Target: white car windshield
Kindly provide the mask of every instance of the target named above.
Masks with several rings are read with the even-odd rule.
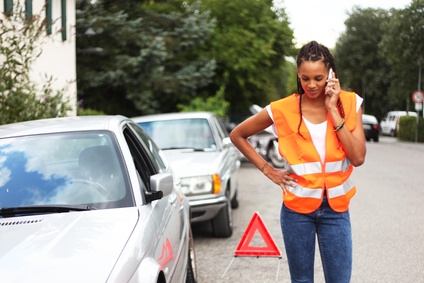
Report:
[[[164,150],[179,149],[190,149],[199,150],[216,149],[216,143],[213,136],[207,119],[197,118],[199,119],[187,119],[165,120],[142,122],[138,123],[146,132],[149,136],[153,138],[159,147]]]
[[[113,137],[110,133],[97,131],[86,133],[68,133],[43,135],[4,139],[0,139],[0,208],[28,206],[45,206],[76,205],[89,204],[96,208],[107,208],[127,206],[131,205],[131,196],[124,167]]]

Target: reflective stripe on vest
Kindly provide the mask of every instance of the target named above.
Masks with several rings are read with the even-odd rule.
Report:
[[[303,176],[302,175],[321,173],[322,172],[321,163],[319,162],[309,162],[311,163],[307,163],[292,165],[287,166],[289,167],[288,171],[290,171],[297,175]],[[325,165],[325,172],[327,173],[331,173],[348,170],[351,163],[350,162],[346,157],[344,160],[340,161],[331,162],[327,162]]]
[[[318,188],[312,189],[304,187],[296,183],[293,183],[293,186],[289,185],[285,186],[287,190],[296,196],[302,198],[310,198],[321,199],[322,191],[323,193],[323,188]],[[331,188],[327,188],[327,197],[330,198],[335,198],[344,195],[351,190],[354,186],[353,182],[349,177],[344,184]]]
[[[332,188],[328,188],[327,191],[327,197],[330,198],[334,198],[347,194],[352,188],[353,190],[354,185],[353,181],[349,178],[350,179],[347,179],[345,183],[341,185]]]
[[[293,183],[293,186],[287,185],[285,186],[287,191],[289,191],[296,196],[302,198],[310,198],[321,199],[322,192],[323,190],[322,188],[310,189],[302,186],[296,183]]]
[[[345,158],[345,159],[341,161],[331,162],[327,162],[326,164],[325,171],[328,172],[333,172],[344,171],[348,170],[351,163],[349,159]]]
[[[321,162],[309,162],[311,163],[298,164],[289,166],[288,170],[299,176],[322,173],[321,168]],[[308,197],[313,198],[320,199],[322,194],[323,188],[316,188],[312,189],[304,187],[298,184],[294,184],[293,186],[286,185],[286,189],[296,196],[303,198]],[[331,187],[327,188],[327,198],[333,198],[338,197],[344,195],[354,187],[354,185],[350,178],[345,181],[345,183],[335,187]],[[326,163],[326,168],[325,173],[335,173],[340,171],[344,171],[348,170],[351,163],[346,157],[343,161],[330,162]]]

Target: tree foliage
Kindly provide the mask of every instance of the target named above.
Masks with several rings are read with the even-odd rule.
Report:
[[[143,1],[93,1],[78,0],[77,5],[77,48],[78,95],[84,102],[84,107],[101,110],[109,114],[117,113],[130,116],[135,115],[175,111],[178,103],[188,102],[195,97],[199,89],[209,84],[214,74],[215,66],[214,60],[200,54],[196,51],[213,30],[214,22],[209,13],[201,11],[197,2],[186,6],[180,1],[179,11],[163,14],[145,8]]]
[[[225,100],[224,93],[225,95],[225,90],[223,86],[216,94],[215,96],[211,96],[205,99],[201,98],[202,97],[197,97],[191,100],[189,104],[183,105],[185,104],[178,104],[177,106],[179,111],[183,112],[198,111],[209,111],[214,113],[222,118],[226,118],[229,106],[229,102]]]
[[[37,119],[65,116],[67,111],[71,109],[69,102],[65,97],[66,87],[62,89],[54,89],[52,85],[54,78],[49,76],[44,83],[40,84],[31,80],[30,73],[32,64],[41,53],[42,49],[43,38],[45,33],[45,24],[40,14],[34,15],[29,19],[21,5],[17,4],[14,7],[13,13],[4,15],[0,20],[0,62],[1,66],[0,71],[0,124],[4,124]]]
[[[411,96],[413,91],[417,89],[418,74],[419,64],[424,65],[424,0],[413,0],[409,6],[401,10],[393,10],[393,14],[389,21],[385,24],[385,33],[382,40],[382,43],[386,51],[388,61],[390,64],[390,75],[392,79],[388,93],[390,97],[389,104],[392,109],[406,109],[410,104],[412,107],[412,100]],[[411,106],[409,110],[414,110]]]
[[[388,21],[389,15],[386,10],[369,8],[363,9],[355,7],[345,22],[346,28],[345,32],[340,37],[336,45],[335,59],[337,65],[338,73],[344,88],[354,91],[364,98],[363,108],[364,112],[380,116],[385,114],[379,111],[381,103],[387,101],[387,91],[390,83],[390,79],[387,75],[390,71],[388,62],[381,44],[381,40],[384,33],[384,23]]]
[[[138,115],[151,113],[177,111],[177,105],[191,107],[193,99],[207,100],[209,97],[220,98],[220,104],[231,103],[230,111],[246,111],[251,103],[263,104],[286,95],[285,86],[287,75],[285,68],[285,56],[293,55],[293,34],[284,11],[274,9],[271,0],[262,1],[250,0],[218,1],[208,0],[145,1],[77,0],[77,48],[78,97],[83,100],[83,107],[101,110],[107,113],[119,113],[127,115]]]
[[[202,4],[206,9],[211,11],[212,15],[217,21],[217,25],[205,51],[213,56],[217,62],[217,69],[213,84],[208,87],[208,92],[211,93],[225,85],[225,97],[230,103],[231,113],[238,113],[245,112],[252,103],[263,105],[273,100],[287,95],[284,87],[287,80],[288,74],[285,68],[285,56],[294,56],[293,32],[289,27],[289,21],[283,9],[275,9],[271,0],[262,1],[250,0],[203,0]]]
[[[374,115],[380,119],[387,112],[391,110],[413,110],[412,105],[411,95],[417,86],[418,63],[424,64],[423,56],[424,52],[424,0],[413,0],[410,5],[403,9],[390,9],[392,10],[354,8],[345,23],[346,29],[339,39],[335,51],[335,57],[338,69],[338,75],[341,79],[344,88],[349,88],[361,95],[364,99],[364,112]]]

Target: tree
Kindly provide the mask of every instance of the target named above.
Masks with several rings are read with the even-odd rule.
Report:
[[[369,8],[365,9],[354,7],[348,18],[345,22],[346,28],[345,32],[341,35],[337,42],[334,54],[337,68],[337,76],[340,78],[344,88],[354,91],[364,98],[363,106],[364,113],[369,113],[381,118],[387,109],[381,105],[387,104],[388,100],[387,92],[390,84],[391,79],[389,75],[390,71],[390,67],[386,58],[381,42],[384,32],[384,23],[389,20],[389,14],[386,10]]]
[[[154,11],[148,4],[153,2],[135,1],[93,1],[77,0],[77,49],[78,97],[84,101],[84,107],[100,110],[110,114],[117,113],[129,116],[162,112],[176,111],[177,104],[187,103],[196,96],[199,90],[211,82],[215,68],[215,60],[201,54],[196,51],[213,30],[214,23],[207,11],[199,11],[199,3],[186,4],[180,1],[179,9],[166,14]],[[160,2],[154,8],[170,9],[164,3]]]
[[[66,112],[71,110],[69,103],[65,98],[66,87],[58,90],[52,87],[53,77],[49,77],[45,82],[40,85],[32,81],[29,75],[33,61],[42,53],[42,47],[43,37],[45,33],[45,24],[39,13],[29,18],[21,6],[18,2],[14,7],[13,12],[5,15],[0,20],[0,60],[1,64],[0,73],[0,124],[5,124],[36,119],[66,116]]]
[[[289,23],[284,10],[274,8],[272,0],[259,1],[255,0],[203,0],[202,5],[205,10],[210,10],[212,15],[217,21],[217,25],[204,51],[212,56],[217,62],[217,70],[213,82],[205,91],[209,94],[213,94],[224,86],[226,100],[230,102],[230,113],[242,113],[248,111],[248,107],[253,103],[264,105],[275,99],[286,96],[285,85],[288,76],[285,72],[285,56],[294,56],[293,32],[289,27]]]
[[[412,100],[411,95],[417,87],[419,64],[424,65],[424,0],[413,0],[409,6],[404,9],[398,10],[393,10],[393,15],[384,27],[386,30],[382,40],[390,66],[390,74],[392,79],[388,93],[390,97],[388,104],[391,110],[400,110],[405,109],[412,110],[408,105]]]
[[[209,96],[206,100],[200,97],[197,97],[190,101],[190,103],[185,105],[183,104],[177,104],[178,110],[183,112],[198,111],[209,111],[214,113],[222,118],[226,118],[229,106],[229,102],[224,99],[225,88],[221,88],[215,96]]]

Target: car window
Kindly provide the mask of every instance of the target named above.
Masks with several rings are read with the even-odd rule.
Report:
[[[0,139],[0,207],[43,205],[69,205],[90,204],[98,208],[120,207],[132,205],[131,201],[127,175],[124,169],[122,157],[114,137],[110,132],[105,131],[66,133],[21,137],[17,139]]]
[[[148,154],[149,154],[153,164],[154,164],[156,169],[160,172],[162,172],[166,171],[167,167],[169,166],[167,163],[163,153],[150,137],[145,132],[142,128],[135,124],[129,124],[130,128],[136,133],[138,138],[142,141]]]
[[[177,149],[193,149],[197,150],[216,149],[216,143],[207,119],[201,118],[193,118],[191,119],[186,119],[164,120],[142,122],[138,123],[162,150]]]
[[[226,129],[225,125],[223,121],[217,117],[214,116],[213,120],[213,124],[214,122],[216,129],[217,127],[217,132],[221,141],[226,137],[228,136],[228,133]]]

